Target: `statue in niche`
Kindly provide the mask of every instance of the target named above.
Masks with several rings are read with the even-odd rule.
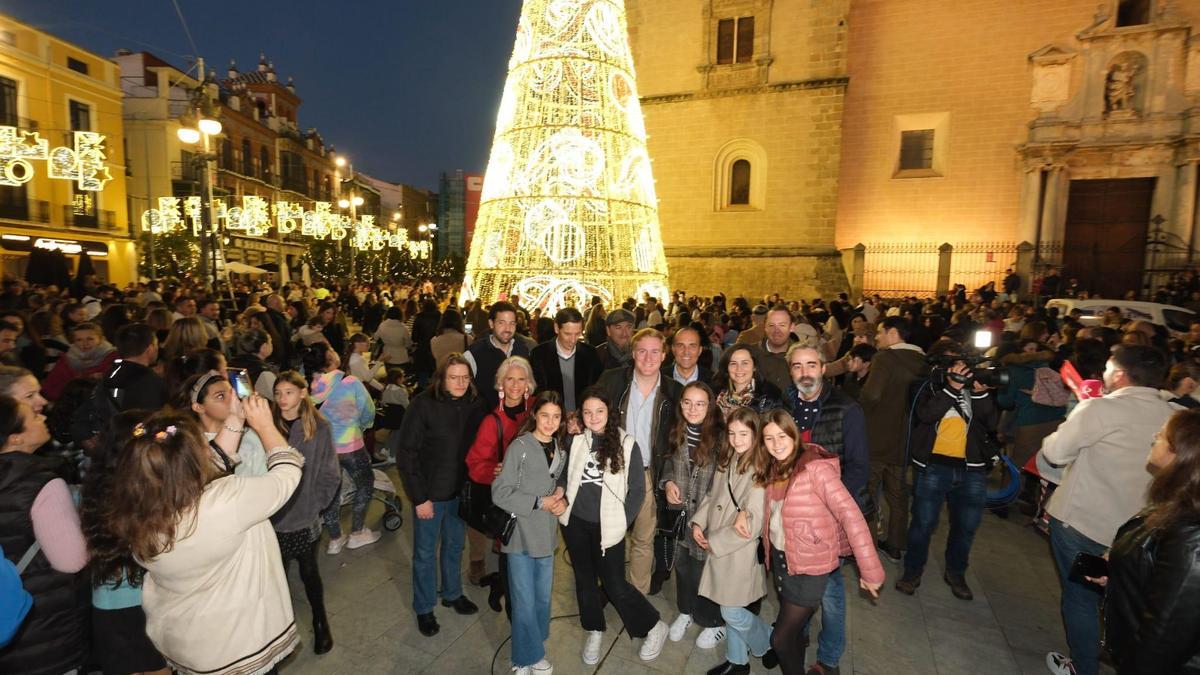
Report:
[[[1135,112],[1135,99],[1136,91],[1135,78],[1141,68],[1135,64],[1118,62],[1114,65],[1109,73],[1106,88],[1106,112]]]

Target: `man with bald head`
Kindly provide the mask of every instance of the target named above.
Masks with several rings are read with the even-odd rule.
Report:
[[[280,344],[274,344],[268,360],[283,370],[292,368],[293,351],[290,339],[288,339],[292,332],[286,313],[286,305],[283,297],[277,293],[270,293],[265,300],[267,318],[271,323],[276,335],[281,337]]]

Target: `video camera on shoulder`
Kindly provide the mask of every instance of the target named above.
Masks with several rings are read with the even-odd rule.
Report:
[[[973,346],[965,347],[947,338],[951,343],[938,350],[936,342],[926,360],[931,366],[929,378],[932,385],[942,387],[947,386],[950,381],[969,387],[977,382],[986,387],[999,388],[1007,386],[1011,376],[1005,366],[995,365],[983,355],[991,347],[992,333],[986,330],[979,330],[974,335]],[[961,362],[969,369],[965,375],[951,371],[955,364]]]

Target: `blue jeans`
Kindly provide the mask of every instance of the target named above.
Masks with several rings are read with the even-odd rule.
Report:
[[[1059,573],[1062,587],[1061,610],[1071,659],[1074,663],[1077,675],[1096,675],[1099,669],[1100,629],[1100,609],[1103,597],[1094,587],[1069,580],[1070,569],[1077,554],[1083,552],[1099,556],[1107,550],[1105,546],[1088,538],[1075,529],[1053,517],[1050,521],[1050,540],[1052,553]]]
[[[434,517],[428,521],[416,517],[414,507],[413,528],[414,535],[412,580],[413,590],[413,608],[418,615],[432,612],[436,601],[438,588],[437,569],[441,570],[441,597],[446,600],[454,600],[463,595],[461,580],[461,560],[465,537],[465,524],[458,516],[458,498],[447,501],[433,501]],[[438,552],[439,536],[441,541],[440,556]]]
[[[908,548],[904,560],[905,576],[920,576],[927,562],[930,539],[938,524],[942,503],[948,503],[950,524],[945,555],[945,570],[947,574],[962,575],[967,569],[970,550],[986,503],[986,473],[931,463],[926,468],[915,470],[912,498],[912,516],[908,533]]]
[[[738,665],[748,665],[750,655],[761,657],[770,649],[771,625],[745,608],[720,606],[720,614],[726,624],[726,660],[730,663]]]
[[[514,666],[530,666],[540,661],[545,655],[544,643],[549,637],[554,555],[534,558],[524,553],[511,552],[507,554],[509,594],[512,612],[512,662]]]
[[[817,660],[823,664],[834,667],[838,666],[845,649],[846,636],[845,627],[846,607],[845,584],[841,568],[844,559],[839,562],[839,566],[829,573],[827,585],[821,603],[821,628],[818,638]]]

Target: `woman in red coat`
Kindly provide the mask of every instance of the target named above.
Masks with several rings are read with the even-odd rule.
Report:
[[[101,330],[96,324],[87,322],[78,324],[71,329],[71,346],[67,352],[60,357],[42,387],[43,396],[51,401],[58,401],[68,382],[78,378],[87,378],[97,381],[103,378],[117,356],[116,350],[105,338]]]
[[[763,537],[767,553],[767,566],[779,594],[780,609],[771,641],[784,675],[804,673],[804,628],[820,604],[830,572],[838,567],[840,557],[855,555],[861,576],[860,587],[875,597],[884,581],[884,572],[876,551],[871,531],[853,498],[841,481],[839,459],[816,445],[804,443],[790,413],[778,408],[765,414],[756,481],[767,489]]]
[[[536,386],[529,361],[522,356],[511,356],[501,363],[497,370],[496,389],[501,393],[501,400],[495,410],[483,418],[466,456],[468,475],[476,484],[491,485],[502,466],[503,454],[526,419]],[[487,536],[473,528],[467,527],[470,563],[467,581],[479,585],[491,585],[489,604],[499,612],[499,599],[504,593],[504,555],[500,555],[501,568],[498,575],[487,575],[485,558],[489,543]]]

